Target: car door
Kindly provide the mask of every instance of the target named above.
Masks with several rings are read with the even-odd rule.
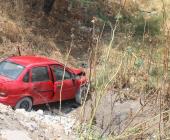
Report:
[[[54,93],[55,101],[59,101],[60,99],[60,92],[61,94],[61,98],[62,100],[73,99],[75,97],[76,89],[76,84],[74,80],[72,78],[72,73],[70,72],[66,69],[63,68],[65,67],[58,65],[51,65],[50,67],[52,71],[54,78]]]
[[[36,104],[40,104],[50,102],[52,99],[54,94],[54,90],[53,89],[54,85],[52,79],[51,80],[50,70],[48,66],[36,66],[38,67],[33,67],[31,70],[31,86],[32,94],[34,95]]]

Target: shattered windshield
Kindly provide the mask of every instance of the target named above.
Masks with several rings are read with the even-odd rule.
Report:
[[[11,79],[15,79],[14,80],[18,78],[18,77],[24,69],[24,67],[18,64],[17,64],[10,62],[6,61],[2,61],[1,63],[0,61],[0,75],[2,75]]]

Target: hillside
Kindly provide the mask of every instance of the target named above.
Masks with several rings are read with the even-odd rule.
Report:
[[[2,122],[3,131],[5,127],[26,132],[33,139],[45,139],[46,131],[51,140],[60,139],[71,139],[94,140],[103,139],[112,140],[161,139],[170,139],[170,122],[169,118],[170,112],[170,54],[170,0],[70,0],[0,0],[0,59],[10,56],[17,55],[37,55],[51,58],[75,67],[83,67],[86,72],[90,82],[89,96],[86,101],[82,106],[78,106],[74,103],[69,101],[63,104],[64,115],[63,119],[71,118],[71,134],[67,136],[64,131],[67,124],[61,124],[60,115],[51,111],[47,109],[47,120],[50,115],[52,119],[57,120],[53,130],[49,129],[52,124],[48,124],[41,129],[46,118],[45,113],[47,108],[50,107],[54,112],[58,110],[58,104],[52,105],[43,105],[46,107],[38,107],[38,109],[43,110],[44,114],[38,114],[37,109],[33,109],[30,115],[42,116],[43,120],[38,120],[38,124],[35,120],[28,125],[34,124],[39,126],[40,132],[36,130],[35,135],[19,122],[20,118],[20,113],[29,115],[21,110],[17,112],[3,106],[5,112],[0,110],[0,118]],[[26,122],[33,118],[27,118],[21,121]],[[54,129],[59,129],[58,133],[54,134]],[[78,120],[73,124],[73,120]],[[12,123],[6,125],[8,121]],[[7,120],[1,119],[2,118],[7,118]],[[72,129],[75,124],[76,128]]]

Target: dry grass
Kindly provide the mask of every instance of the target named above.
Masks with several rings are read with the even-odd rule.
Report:
[[[109,94],[109,91],[113,91],[114,94],[120,98],[110,103],[113,104],[118,101],[123,102],[129,100],[136,100],[140,99],[142,107],[125,122],[126,126],[122,127],[122,131],[118,133],[117,131],[113,129],[112,122],[107,124],[110,130],[108,137],[108,139],[123,139],[148,138],[150,134],[157,137],[168,137],[169,118],[165,124],[165,114],[169,113],[168,104],[170,96],[170,82],[169,59],[170,61],[169,50],[169,17],[169,7],[170,5],[169,0],[164,0],[166,7],[163,7],[162,0],[150,0],[146,1],[142,0],[139,1],[125,0],[120,4],[125,6],[122,9],[122,15],[129,16],[130,20],[134,18],[137,14],[142,13],[142,20],[148,22],[152,15],[161,16],[164,8],[164,13],[168,14],[167,19],[164,15],[163,19],[164,23],[161,21],[160,34],[153,36],[146,33],[142,33],[142,38],[134,35],[134,30],[131,30],[133,26],[129,26],[129,21],[123,22],[118,18],[108,25],[106,22],[94,21],[92,34],[87,33],[85,38],[78,29],[72,28],[75,21],[71,22],[63,17],[56,17],[61,18],[64,22],[63,26],[57,24],[62,24],[52,16],[45,19],[40,11],[37,15],[32,14],[26,18],[22,15],[30,15],[20,10],[24,6],[21,0],[17,0],[15,4],[16,8],[16,13],[20,16],[16,17],[9,9],[11,8],[9,2],[11,1],[6,2],[7,7],[2,10],[5,17],[6,18],[0,17],[0,32],[1,36],[0,53],[1,57],[6,57],[6,56],[18,53],[16,47],[19,46],[22,54],[39,55],[50,57],[61,61],[67,56],[68,46],[65,45],[70,45],[71,34],[70,29],[75,31],[78,37],[73,39],[74,44],[72,50],[77,56],[83,58],[80,54],[86,54],[87,58],[85,58],[90,67],[85,71],[89,72],[89,76],[91,80],[91,85],[93,89],[92,96],[94,96],[94,100],[92,100],[90,116],[89,120],[85,119],[82,112],[83,123],[88,124],[87,128],[83,126],[79,129],[80,137],[83,139],[97,139],[101,138],[101,134],[96,133],[93,129],[97,115],[96,114],[103,98]],[[120,9],[119,1],[109,1],[114,3],[113,4],[105,7],[109,7],[109,16],[116,16]],[[71,53],[67,63],[75,65],[79,62]],[[138,123],[137,116],[148,114],[148,116],[143,118],[143,120]],[[57,40],[62,38],[67,43],[58,45]],[[82,16],[76,15],[73,19],[81,20]],[[81,45],[80,37],[87,43]],[[144,23],[142,29],[146,28]],[[64,30],[57,30],[60,28],[64,28]],[[87,133],[83,133],[86,128]],[[10,15],[14,18],[12,21]],[[109,40],[108,44],[105,39]],[[156,105],[157,109],[153,110]],[[50,26],[50,30],[46,29]],[[111,30],[108,31],[108,26]],[[107,27],[107,33],[105,30]],[[114,7],[115,9],[110,9]],[[139,25],[139,23],[134,24]]]
[[[123,89],[125,89],[124,94],[122,101],[131,99],[136,100],[140,98],[142,107],[124,123],[126,124],[119,133],[112,129],[108,139],[135,139],[139,138],[144,139],[151,138],[152,136],[156,139],[169,138],[167,128],[169,128],[169,115],[167,115],[169,112],[167,100],[169,97],[170,77],[169,64],[170,60],[169,51],[169,38],[168,29],[164,22],[161,22],[162,33],[156,37],[149,35],[148,39],[136,39],[134,42],[134,37],[129,34],[121,35],[120,38],[118,37],[119,33],[114,34],[112,29],[112,38],[110,42],[112,47],[110,50],[110,44],[105,46],[101,45],[101,40],[97,40],[98,44],[93,47],[99,47],[98,51],[103,52],[97,62],[94,55],[93,60],[92,71],[92,85],[95,90],[94,95],[94,103],[91,108],[91,117],[88,123],[87,135],[84,135],[85,139],[97,139],[101,138],[100,134],[94,133],[93,125],[96,124],[96,120],[98,112],[97,110],[100,110],[100,104],[102,104],[102,99],[113,90],[118,97]],[[160,3],[153,3],[158,5],[157,10],[161,16],[165,15],[167,7],[163,7],[162,8],[163,4],[160,0]],[[145,114],[146,115],[141,122],[138,119],[138,117]],[[167,18],[164,16],[164,21],[169,22]],[[108,127],[112,126],[111,121],[108,125]],[[164,9],[163,14],[159,10]],[[117,24],[115,24],[116,29],[117,31]],[[159,4],[161,4],[161,9],[160,9]],[[149,10],[146,7],[145,10]],[[160,41],[163,39],[165,41]],[[150,2],[149,0],[147,4]]]

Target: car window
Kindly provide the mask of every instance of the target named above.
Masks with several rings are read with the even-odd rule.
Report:
[[[18,64],[11,62],[6,61],[2,61],[1,63],[0,61],[0,75],[2,75],[12,79],[17,79],[20,74],[21,74],[24,69],[24,66],[22,66]]]
[[[69,79],[71,79],[72,78],[71,73],[70,73],[66,70],[63,70],[65,69],[60,66],[54,65],[52,66],[52,70],[56,79],[56,81],[61,81],[63,77],[64,74],[64,80]],[[65,71],[65,73],[63,72]]]
[[[30,72],[28,71],[25,75],[23,79],[23,83],[24,82],[28,83],[29,82],[29,78]]]
[[[32,82],[49,81],[50,80],[48,72],[48,68],[44,66],[42,67],[36,67],[32,69]]]

